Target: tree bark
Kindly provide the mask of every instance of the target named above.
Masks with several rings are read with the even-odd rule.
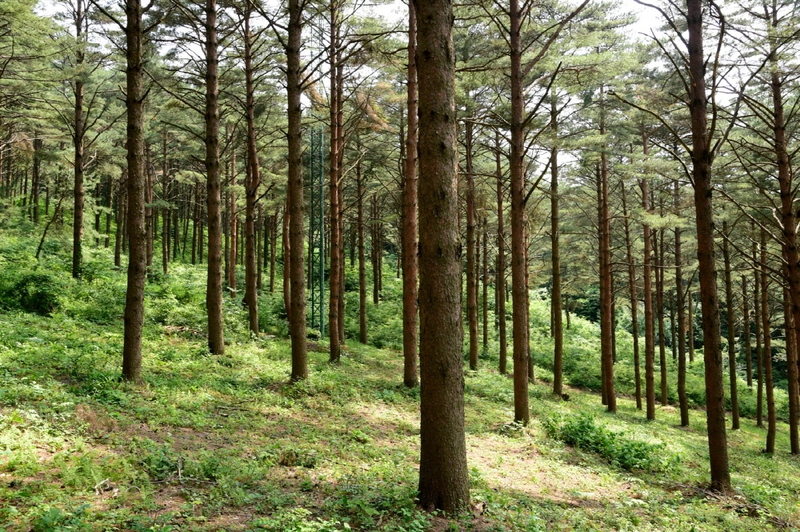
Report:
[[[488,219],[485,214],[482,220],[483,230],[482,247],[483,245],[482,262],[482,315],[483,335],[482,333],[483,344],[482,348],[484,353],[488,352],[488,282],[489,278],[488,263]]]
[[[643,283],[645,322],[645,390],[647,419],[655,421],[655,394],[654,371],[655,342],[654,333],[654,318],[652,296],[652,247],[651,228],[647,223],[643,224],[644,258],[643,273],[644,279]],[[649,201],[648,182],[643,178],[640,182],[642,194],[642,205],[645,212],[649,212]],[[643,132],[643,141],[647,153],[647,138]]]
[[[83,111],[84,83],[80,77],[75,80],[74,89],[74,128],[73,132],[74,160],[73,164],[74,174],[74,182],[73,193],[74,197],[73,214],[73,242],[72,265],[72,277],[78,279],[80,275],[82,260],[82,245],[85,195],[84,188],[84,144],[85,128]],[[80,72],[85,61],[85,52],[83,48],[85,37],[83,32],[85,20],[84,0],[75,0],[74,21],[78,46],[75,59],[76,69]]]
[[[732,416],[732,430],[738,430],[740,427],[738,397],[737,382],[736,359],[735,324],[733,297],[733,289],[731,273],[731,265],[728,241],[730,234],[727,221],[723,221],[723,253],[725,285],[726,300],[728,352],[730,390],[730,397]]]
[[[505,239],[503,193],[503,176],[501,160],[500,137],[499,131],[495,138],[495,152],[497,207],[497,237],[496,278],[495,282],[496,292],[496,312],[498,323],[499,347],[499,372],[504,376],[507,372],[507,346],[506,313],[505,254]]]
[[[473,122],[467,121],[465,125],[465,147],[466,209],[467,226],[466,237],[467,250],[466,265],[467,316],[469,336],[469,365],[471,370],[478,370],[478,316],[476,266],[476,258],[475,183],[473,171],[473,134],[474,126]]]
[[[229,254],[227,258],[228,288],[228,294],[230,298],[235,299],[237,295],[237,281],[236,272],[238,261],[238,253],[239,249],[238,240],[238,214],[236,192],[236,160],[235,149],[231,146],[230,159],[226,165],[229,201],[228,216],[230,243]]]
[[[614,387],[614,376],[613,335],[615,321],[613,307],[614,296],[613,291],[609,200],[608,167],[605,151],[601,151],[601,155],[599,168],[601,191],[601,221],[600,232],[601,280],[600,286],[601,292],[601,362],[603,366],[602,375],[608,412],[616,412],[616,395]],[[600,130],[601,135],[605,134],[604,110]]]
[[[752,357],[750,317],[750,309],[747,293],[747,283],[746,276],[742,274],[742,311],[743,315],[742,334],[746,363],[746,376],[748,388],[752,388]]]
[[[421,446],[419,492],[420,505],[427,510],[439,509],[448,512],[457,512],[469,506],[469,489],[464,428],[464,379],[461,364],[461,308],[460,304],[461,250],[457,224],[458,212],[456,134],[456,113],[454,97],[455,54],[452,41],[453,5],[447,0],[415,2],[419,26],[417,60],[420,86],[419,97],[419,157],[420,165],[419,198],[420,226],[427,229],[420,234],[419,256],[421,419]]]
[[[707,426],[712,489],[727,493],[732,490],[729,471],[723,381],[723,371],[720,338],[719,302],[717,294],[711,174],[712,153],[707,125],[707,99],[705,82],[706,58],[703,51],[702,0],[687,0],[687,12],[689,76],[692,81],[689,92],[692,140],[691,152],[697,238],[697,248],[701,303],[704,349]]]
[[[524,180],[524,107],[521,60],[522,53],[521,32],[522,14],[518,0],[510,0],[510,42],[511,120],[511,151],[510,162],[511,184],[511,223],[512,243],[511,256],[513,307],[513,360],[515,421],[527,425],[530,419],[528,399],[528,288],[526,283],[527,251],[525,228]]]
[[[306,314],[304,262],[304,205],[301,126],[302,116],[301,96],[302,92],[301,51],[303,5],[300,0],[288,0],[289,19],[288,26],[288,37],[286,45],[287,66],[288,166],[288,196],[289,222],[291,300],[290,331],[292,350],[292,364],[291,379],[293,382],[308,378],[306,334]]]
[[[205,107],[206,113],[205,136],[205,165],[207,176],[207,214],[208,218],[207,281],[206,301],[208,322],[208,339],[209,351],[213,354],[224,354],[222,299],[222,241],[220,168],[219,151],[219,112],[217,10],[216,0],[206,0],[205,10],[206,54],[206,84]]]
[[[258,307],[258,285],[260,269],[257,264],[256,241],[258,237],[255,226],[256,210],[256,205],[260,183],[260,172],[255,125],[255,89],[253,75],[253,37],[250,27],[252,8],[251,0],[246,0],[243,31],[244,51],[245,88],[246,95],[245,108],[247,134],[247,167],[245,192],[246,200],[245,223],[245,303],[248,309],[249,327],[251,332],[258,334],[259,330]]]
[[[682,232],[680,227],[675,227],[675,260],[676,268],[675,272],[676,278],[678,329],[678,380],[677,384],[681,419],[681,426],[689,427],[689,414],[688,401],[686,393],[686,319],[685,304],[686,300],[684,288],[683,273],[683,263],[681,247],[681,236]],[[680,208],[680,193],[679,184],[676,179],[674,183],[674,204],[677,212]]]
[[[359,342],[363,344],[367,344],[366,297],[366,269],[365,246],[364,223],[364,189],[361,162],[360,157],[356,163],[357,201],[358,250],[359,301]]]
[[[761,309],[761,296],[762,286],[757,245],[754,241],[753,246],[752,257],[754,266],[754,315],[756,342],[756,367],[757,389],[757,404],[756,423],[757,427],[763,427],[763,400],[764,378],[763,373],[764,365],[763,361],[764,351],[762,348],[762,338],[761,330],[762,326]]]
[[[792,319],[787,321],[793,325],[787,332],[787,353],[790,439],[791,454],[800,454],[800,440],[798,436],[798,416],[800,416],[800,391],[798,387],[798,355],[796,349],[788,349],[789,341],[788,335],[792,335],[792,344],[797,346],[800,333],[800,271],[800,253],[797,242],[797,221],[795,211],[795,194],[792,170],[788,151],[783,96],[783,81],[778,65],[777,52],[773,43],[770,55],[771,74],[770,83],[773,105],[773,148],[777,166],[781,201],[781,221],[784,252],[787,261],[786,278],[790,298]],[[771,23],[773,27],[777,26],[777,14],[774,13]]]
[[[550,156],[551,176],[550,194],[551,212],[551,259],[552,281],[551,304],[553,325],[552,330],[554,341],[553,386],[553,394],[560,396],[563,391],[563,334],[561,268],[560,264],[559,195],[558,138],[558,110],[556,98],[554,94],[551,98],[550,125],[553,136],[553,143]]]
[[[635,389],[636,406],[638,410],[642,410],[641,378],[640,371],[639,321],[638,323],[638,290],[636,280],[636,271],[633,255],[629,216],[627,208],[626,188],[623,184],[621,188],[625,236],[626,254],[628,266],[628,277],[633,345]]]
[[[342,94],[338,89],[337,69],[339,57],[339,21],[338,4],[335,0],[330,5],[330,15],[331,19],[329,52],[330,70],[329,126],[330,136],[329,178],[330,206],[330,232],[329,321],[328,325],[330,353],[328,362],[339,363],[341,352],[339,332],[339,322],[342,318],[339,314],[339,305],[343,290],[341,284],[342,255],[339,243],[341,226],[340,222],[339,151],[340,146],[339,137],[342,133],[338,127],[339,106],[343,104],[338,97]]]
[[[763,359],[767,409],[767,430],[765,452],[771,454],[775,452],[776,419],[776,415],[774,398],[773,363],[771,344],[771,332],[768,283],[767,260],[766,232],[762,227],[761,234],[760,258],[761,262],[761,310],[763,341]]]
[[[661,402],[661,406],[667,406],[668,400],[667,368],[665,338],[664,313],[664,277],[665,261],[664,230],[663,228],[658,231],[658,250],[656,262],[657,266],[656,273],[656,303],[659,337],[659,343],[660,388]],[[663,203],[661,213],[663,216]]]
[[[136,384],[143,383],[141,372],[142,359],[141,346],[144,312],[144,288],[146,277],[146,237],[145,224],[144,125],[143,57],[144,51],[144,37],[142,23],[142,8],[140,0],[125,0],[126,22],[125,32],[126,40],[126,90],[125,94],[127,113],[127,164],[128,168],[126,201],[127,219],[126,224],[129,246],[126,300],[124,319],[124,336],[122,368],[122,378]]]
[[[413,1],[409,3],[407,94],[408,126],[406,139],[403,184],[403,211],[402,266],[403,296],[403,342],[404,364],[404,384],[410,388],[418,385],[418,348],[419,334],[418,311],[418,271],[417,254],[419,233],[418,220],[417,136],[418,132],[417,99],[418,89],[416,59],[416,42],[417,38],[416,15]]]

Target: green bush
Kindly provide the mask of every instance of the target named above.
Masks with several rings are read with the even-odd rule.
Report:
[[[564,418],[559,415],[554,415],[544,420],[544,427],[549,436],[584,450],[595,453],[607,459],[612,463],[627,470],[633,470],[638,469],[652,471],[662,471],[675,459],[666,453],[666,444],[662,442],[656,444],[628,438],[601,425],[596,424],[594,418],[588,415],[577,415]]]
[[[16,309],[45,316],[49,316],[61,306],[60,295],[64,290],[64,284],[55,276],[49,273],[31,272],[23,272],[13,277],[6,278],[0,287],[0,306],[9,309]]]

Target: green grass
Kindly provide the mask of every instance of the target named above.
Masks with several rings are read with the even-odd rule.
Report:
[[[253,339],[246,330],[246,316],[236,300],[225,304],[227,353],[209,357],[203,332],[203,269],[176,264],[169,276],[155,276],[147,286],[147,314],[143,344],[145,385],[138,389],[118,381],[122,336],[120,320],[123,274],[101,265],[111,263],[104,250],[87,250],[87,261],[96,265],[92,279],[74,282],[53,259],[47,272],[59,282],[58,306],[48,317],[9,307],[0,312],[0,529],[9,531],[96,530],[210,530],[315,531],[366,530],[407,531],[442,530],[637,530],[753,531],[800,525],[800,460],[789,455],[787,427],[780,424],[775,456],[762,454],[765,432],[744,418],[742,430],[728,433],[735,497],[719,498],[706,492],[708,454],[702,410],[691,411],[691,427],[681,429],[675,407],[657,407],[657,421],[647,422],[630,398],[621,397],[617,415],[607,414],[595,393],[571,387],[569,402],[554,398],[545,382],[530,386],[532,421],[528,428],[513,424],[512,382],[495,371],[496,359],[490,344],[477,372],[465,371],[467,442],[473,510],[461,516],[436,516],[419,511],[415,503],[419,447],[419,392],[403,388],[400,352],[349,342],[340,366],[328,365],[325,340],[310,351],[310,379],[289,385],[290,349],[286,339],[265,334]],[[594,326],[575,318],[568,339],[568,358],[578,382],[596,360]],[[583,440],[601,443],[574,446],[548,434],[547,423],[591,419],[571,430]],[[12,242],[27,271],[35,269],[21,244]],[[546,339],[536,332],[534,350],[544,358]],[[377,318],[390,312],[391,300],[372,309]],[[643,452],[640,463],[625,460],[631,447]],[[544,313],[535,301],[531,317],[535,325]],[[0,288],[5,279],[18,278],[19,272],[0,271]],[[394,279],[386,278],[387,294],[396,289]],[[548,368],[539,366],[536,375],[548,377]],[[391,344],[386,330],[376,337]],[[266,322],[276,327],[280,319],[270,316]]]

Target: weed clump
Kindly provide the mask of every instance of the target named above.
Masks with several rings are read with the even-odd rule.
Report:
[[[60,307],[60,301],[59,294],[63,291],[63,287],[57,278],[49,273],[25,272],[17,276],[8,284],[0,289],[0,306],[7,308],[16,309],[45,316],[49,316]]]
[[[630,471],[634,470],[663,471],[676,460],[676,456],[666,453],[666,443],[649,443],[644,441],[632,439],[596,423],[592,416],[584,414],[565,417],[556,414],[542,420],[545,430],[549,436],[581,449],[595,453],[607,459],[613,464]]]

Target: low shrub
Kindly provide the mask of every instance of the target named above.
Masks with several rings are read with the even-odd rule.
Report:
[[[16,309],[45,316],[49,316],[61,306],[60,295],[64,289],[64,284],[55,276],[49,273],[33,272],[23,272],[15,276],[6,278],[0,289],[0,306],[10,309]]]
[[[581,449],[595,453],[607,459],[612,463],[627,470],[663,471],[675,458],[666,453],[666,443],[649,443],[644,441],[632,439],[596,423],[593,417],[588,415],[580,415],[565,417],[555,415],[543,420],[544,428],[549,436]]]

